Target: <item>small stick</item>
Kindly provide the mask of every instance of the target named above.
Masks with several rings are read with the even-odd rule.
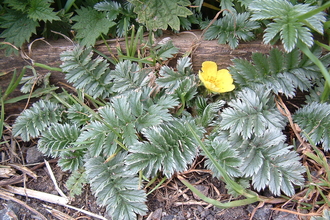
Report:
[[[0,197],[5,200],[10,200],[15,202],[21,205],[35,214],[43,220],[47,220],[48,219],[39,212],[28,205],[24,202],[12,196],[12,194],[4,191],[2,190],[0,190]]]
[[[6,185],[5,189],[10,192],[16,194],[23,195],[21,196],[26,196],[38,199],[43,201],[60,205],[65,205],[69,202],[67,198],[62,197],[55,195],[47,193],[29,189],[21,187],[7,186]]]
[[[59,187],[57,183],[56,179],[48,162],[45,159],[44,161],[46,166],[49,174],[54,184],[55,188],[57,191],[63,198],[68,199],[67,197]]]

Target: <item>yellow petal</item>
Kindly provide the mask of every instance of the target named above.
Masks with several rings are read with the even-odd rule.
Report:
[[[215,76],[217,73],[217,64],[215,62],[211,61],[206,61],[202,63],[202,74],[204,75]]]
[[[218,71],[217,69],[217,65],[215,62],[209,61],[204,61],[202,65],[202,71],[199,71],[199,77],[200,79],[203,83],[206,88],[211,91],[217,93],[222,93],[231,91],[235,89],[235,85],[233,83],[233,79],[231,75],[227,69],[222,69]]]

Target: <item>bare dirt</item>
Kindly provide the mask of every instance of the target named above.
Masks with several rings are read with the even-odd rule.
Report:
[[[299,217],[290,213],[271,210],[275,207],[290,209],[291,203],[286,205],[258,204],[258,203],[245,206],[227,209],[221,209],[202,201],[199,197],[195,195],[174,176],[172,179],[166,181],[156,190],[148,196],[148,203],[149,213],[145,216],[140,216],[139,220],[184,220],[188,219],[205,220],[232,220],[237,219],[246,220],[250,219],[259,220],[295,220]],[[84,188],[82,195],[72,198],[69,204],[78,209],[76,210],[60,205],[45,202],[41,199],[35,199],[27,196],[15,195],[13,194],[8,197],[4,197],[0,194],[0,219],[43,219],[42,216],[46,219],[101,219],[79,211],[80,208],[107,219],[112,219],[107,214],[104,208],[98,206],[95,199],[88,185]],[[15,144],[1,144],[0,153],[2,161],[0,165],[21,164],[25,164],[27,168],[36,174],[35,180],[27,174],[21,183],[7,185],[22,187],[24,188],[59,196],[54,184],[50,177],[50,171],[55,175],[56,182],[65,195],[69,193],[65,186],[65,183],[69,175],[67,172],[63,172],[57,164],[55,159],[39,157],[34,148],[34,143],[30,143],[26,146],[20,142],[15,142],[13,138],[12,141],[16,144],[15,153],[7,147]],[[193,184],[205,195],[211,198],[224,202],[234,199],[227,192],[224,183],[212,177],[208,170],[203,169],[202,158],[198,158],[193,168],[180,175]],[[9,178],[0,178],[0,183],[3,187],[0,192],[5,191],[7,186],[2,183],[10,180],[24,176],[20,170],[11,167],[14,171]],[[50,162],[51,170],[47,169],[44,162],[39,162],[32,165],[26,164],[26,158],[30,162],[33,158],[41,160],[45,159]],[[158,182],[156,181],[155,185],[150,186],[147,190],[150,191]],[[11,132],[7,129],[6,133]],[[28,152],[32,150],[32,154]],[[36,211],[41,214],[36,214]]]

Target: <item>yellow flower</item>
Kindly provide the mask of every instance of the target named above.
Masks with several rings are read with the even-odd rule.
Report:
[[[233,79],[231,75],[227,69],[225,69],[217,70],[217,65],[215,62],[211,61],[206,61],[202,63],[202,71],[199,71],[199,77],[202,82],[207,89],[213,92],[220,93],[228,92],[234,90],[235,86],[233,83]]]

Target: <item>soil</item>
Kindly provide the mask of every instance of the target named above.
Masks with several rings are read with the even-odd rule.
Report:
[[[140,216],[139,220],[184,220],[188,219],[195,220],[235,220],[233,219],[247,220],[251,219],[258,220],[292,220],[299,219],[297,215],[272,210],[272,208],[279,207],[288,209],[292,208],[290,203],[285,206],[268,204],[254,204],[228,209],[220,209],[203,201],[196,195],[195,195],[174,176],[160,187],[148,196],[148,204],[149,211],[146,216]],[[31,198],[26,196],[12,195],[14,199],[8,200],[0,199],[0,219],[43,219],[36,214],[28,210],[28,206],[36,210],[47,219],[100,219],[83,213],[78,210],[83,209],[90,212],[104,217],[104,219],[112,219],[107,214],[104,208],[98,206],[94,197],[88,185],[84,189],[82,194],[71,199],[70,205],[77,208],[78,211],[67,207],[45,202],[43,200]],[[2,162],[0,165],[21,164],[27,160],[32,163],[34,158],[42,162],[31,164],[25,164],[27,168],[33,171],[38,177],[34,179],[27,176],[23,183],[11,184],[17,186],[35,190],[55,195],[59,195],[53,182],[50,177],[49,170],[42,161],[45,159],[50,162],[51,171],[54,175],[58,185],[65,195],[69,193],[65,186],[69,173],[61,171],[60,167],[58,167],[55,159],[41,157],[36,150],[35,143],[30,143],[26,147],[23,143],[18,143],[12,140],[10,146],[16,145],[16,152],[10,152],[5,143],[1,145],[1,156]],[[197,158],[195,162],[200,162],[192,169],[187,171],[181,175],[207,196],[214,199],[224,202],[234,199],[228,194],[224,183],[213,177],[209,172],[203,168],[202,158]],[[22,175],[22,172],[16,169],[10,178],[0,178],[0,184],[9,179]],[[25,203],[25,205],[18,204],[17,201]],[[147,190],[153,189],[154,185]],[[5,133],[10,132],[7,129]]]

